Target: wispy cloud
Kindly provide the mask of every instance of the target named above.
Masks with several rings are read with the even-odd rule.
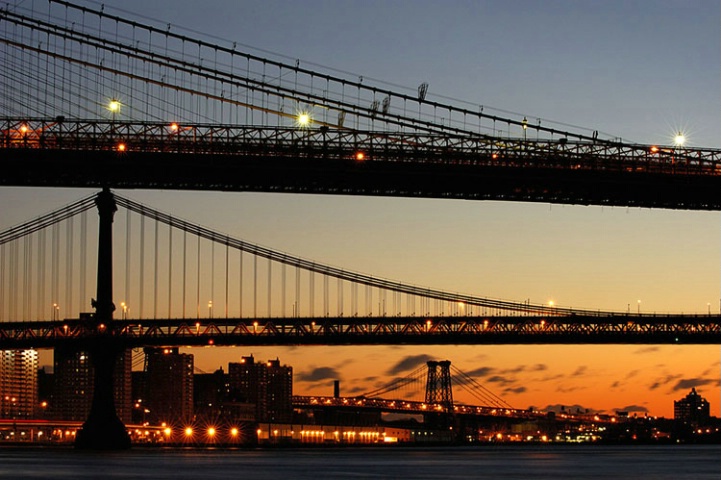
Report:
[[[527,388],[522,386],[518,386],[520,387],[511,388],[511,387],[503,389],[503,393],[509,393],[518,394],[523,393],[527,391]]]
[[[659,347],[655,346],[648,346],[650,347],[645,347],[638,349],[633,352],[635,354],[644,354],[657,352],[660,350]]]
[[[580,366],[570,375],[573,377],[579,376],[583,376],[586,372],[587,370],[587,366]]]
[[[389,375],[394,375],[411,370],[428,361],[434,359],[430,356],[425,354],[421,354],[419,355],[411,355],[405,357],[399,361],[389,369],[386,373]]]
[[[495,368],[491,367],[480,367],[478,368],[473,370],[469,372],[465,372],[468,376],[475,377],[485,377],[489,375],[495,371]]]
[[[302,382],[315,382],[323,380],[332,379],[339,379],[340,375],[337,370],[331,367],[320,367],[314,368],[306,372],[301,372],[297,374],[296,379]]]
[[[718,383],[717,380],[706,379],[700,378],[692,378],[690,379],[682,379],[677,382],[672,389],[672,391],[687,390],[697,387],[706,385],[710,385]]]
[[[681,375],[666,375],[665,377],[661,377],[656,379],[649,387],[650,390],[654,390],[675,380],[681,377]]]

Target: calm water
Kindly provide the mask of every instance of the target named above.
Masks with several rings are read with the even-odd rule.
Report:
[[[610,446],[547,446],[428,448],[299,449],[259,450],[136,450],[118,453],[91,453],[60,449],[0,449],[0,478],[45,479],[49,478],[88,479],[107,478],[140,479],[219,479],[232,478],[285,480],[300,479],[467,479],[472,478],[537,479],[619,478],[686,479],[721,479],[721,446],[711,446],[624,447]]]

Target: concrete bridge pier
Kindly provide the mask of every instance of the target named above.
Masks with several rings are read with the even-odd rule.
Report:
[[[129,434],[116,412],[113,391],[113,373],[116,361],[122,350],[121,341],[114,337],[112,322],[115,308],[112,298],[112,225],[114,214],[117,209],[113,195],[107,187],[95,198],[99,214],[99,242],[98,253],[97,298],[91,302],[96,312],[91,321],[97,335],[90,340],[87,349],[94,368],[94,389],[91,409],[88,418],[76,435],[75,447],[79,449],[110,450],[128,449],[131,445]]]

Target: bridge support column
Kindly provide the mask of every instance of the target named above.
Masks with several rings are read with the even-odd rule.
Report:
[[[113,390],[113,373],[116,362],[122,350],[122,345],[114,338],[112,325],[114,306],[112,298],[112,225],[114,214],[117,209],[112,193],[106,187],[96,198],[99,215],[99,237],[97,287],[97,298],[93,300],[95,314],[92,320],[96,335],[90,342],[87,349],[94,368],[94,387],[92,404],[88,418],[76,435],[75,447],[79,449],[110,450],[130,449],[130,438],[124,425],[116,413]]]

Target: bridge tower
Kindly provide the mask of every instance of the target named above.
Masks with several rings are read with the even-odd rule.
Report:
[[[110,450],[130,449],[130,438],[124,425],[116,413],[113,391],[113,372],[116,361],[123,350],[122,342],[114,337],[112,324],[115,307],[112,298],[112,226],[114,214],[117,209],[113,195],[107,187],[97,195],[96,201],[99,217],[99,235],[97,285],[97,294],[91,305],[95,308],[95,314],[89,319],[95,332],[85,348],[88,352],[95,371],[93,397],[89,416],[77,433],[75,447],[79,449]]]
[[[442,361],[427,361],[428,368],[427,377],[425,399],[425,403],[441,404],[446,412],[453,412],[453,401],[450,368],[451,361],[447,360]]]

